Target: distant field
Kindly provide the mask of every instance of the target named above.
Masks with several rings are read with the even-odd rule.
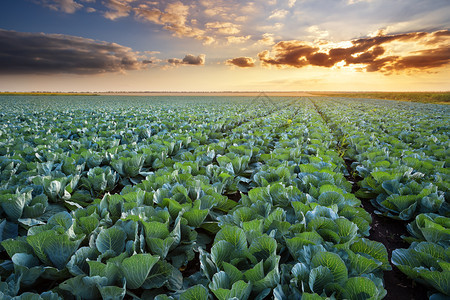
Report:
[[[355,92],[351,93],[343,92],[314,92],[314,94],[325,96],[335,97],[337,96],[341,97],[362,98],[371,98],[402,101],[413,102],[429,103],[438,104],[450,104],[450,92],[370,92]]]
[[[234,91],[225,91],[221,92],[216,91],[206,92],[153,92],[146,91],[140,92],[124,92],[110,92],[76,93],[40,92],[0,92],[0,95],[6,95],[41,96],[90,96],[94,95],[111,96],[182,96],[206,96],[210,97],[210,96],[245,97],[256,97],[262,93],[258,91],[247,91],[242,92]],[[308,92],[296,91],[289,91],[285,92],[281,91],[278,92],[271,91],[263,93],[272,97],[303,97],[307,96],[309,97],[318,96]]]
[[[450,92],[317,92],[319,91],[311,92],[294,91],[286,92],[278,92],[271,91],[263,93],[271,97],[312,97],[317,96],[338,97],[361,98],[370,98],[377,99],[394,100],[410,102],[430,103],[437,104],[450,104]],[[88,93],[73,93],[43,92],[0,92],[0,95],[6,96],[8,95],[39,96],[95,96],[99,95],[108,96],[236,96],[234,97],[245,96],[253,97],[258,96],[261,92],[110,92]]]
[[[1,97],[2,96],[6,96],[10,95],[13,96],[17,95],[28,96],[90,96],[97,95],[94,93],[70,93],[50,92],[0,92]]]

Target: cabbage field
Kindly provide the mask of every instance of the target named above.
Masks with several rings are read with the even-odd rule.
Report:
[[[219,299],[378,299],[412,295],[441,299],[450,298],[450,106],[441,105],[333,97],[282,97],[266,98],[235,97],[29,96],[0,96],[0,299],[179,299],[188,300]]]

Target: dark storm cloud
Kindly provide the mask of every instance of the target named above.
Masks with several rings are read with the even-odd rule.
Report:
[[[249,67],[253,67],[255,66],[254,59],[249,57],[239,57],[231,59],[230,59],[226,61],[226,64],[231,65],[233,65],[244,68]]]
[[[381,34],[374,37],[351,40],[351,46],[346,48],[336,47],[329,49],[321,45],[317,45],[301,41],[283,41],[278,43],[273,47],[271,53],[267,50],[259,53],[258,56],[264,66],[291,67],[300,68],[308,65],[326,67],[331,67],[342,61],[347,65],[358,64],[362,65],[366,71],[371,72],[379,71],[388,74],[399,71],[410,69],[428,69],[442,67],[450,62],[450,45],[448,41],[450,37],[450,31],[446,30],[443,30],[430,33],[424,32],[416,32],[392,35],[385,35]],[[423,50],[409,52],[405,52],[400,55],[385,55],[391,48],[390,43],[395,41],[400,42],[413,42],[417,45],[423,45]],[[431,49],[426,49],[430,47],[435,47]]]
[[[195,56],[191,54],[187,54],[183,59],[173,58],[167,60],[168,63],[175,65],[204,65],[205,61],[205,55],[203,54],[201,54],[197,56]]]
[[[0,74],[57,74],[61,73],[82,74],[94,74],[116,72],[123,72],[129,70],[136,70],[144,68],[151,61],[147,60],[141,61],[142,56],[130,48],[113,43],[109,43],[85,38],[58,34],[28,33],[4,30],[0,29]]]

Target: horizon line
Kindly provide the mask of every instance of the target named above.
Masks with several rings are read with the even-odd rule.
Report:
[[[242,91],[236,90],[222,90],[200,91],[185,91],[181,90],[175,91],[169,91],[165,90],[161,91],[145,91],[147,90],[139,91],[130,91],[122,90],[116,91],[112,90],[106,91],[48,91],[42,90],[40,91],[0,91],[0,94],[5,94],[12,93],[16,94],[25,93],[41,93],[64,94],[77,94],[120,93],[189,93],[206,93],[204,94],[213,93],[428,93],[446,93],[450,92],[450,90],[356,90],[358,91],[352,90],[291,90],[287,91],[279,90],[246,90]]]

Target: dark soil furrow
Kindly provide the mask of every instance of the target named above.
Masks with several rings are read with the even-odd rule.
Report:
[[[375,213],[375,208],[368,199],[363,199],[359,198],[364,209],[369,212],[372,218],[372,222],[370,232],[369,239],[375,241],[380,242],[386,247],[390,263],[393,250],[400,248],[408,248],[410,245],[401,238],[402,235],[408,235],[406,228],[406,224],[404,221],[386,218]],[[393,270],[384,272],[384,285],[388,295],[383,299],[412,300],[428,299],[427,294],[427,289],[422,285],[418,284],[409,278],[397,268],[391,264]],[[347,169],[350,175],[346,179],[352,183],[352,193],[356,192],[359,188],[358,183],[362,178],[357,176],[353,176],[354,173],[350,165],[355,161],[345,160]]]
[[[370,232],[368,239],[382,243],[386,247],[390,263],[393,250],[400,248],[408,248],[409,244],[404,241],[400,236],[409,234],[406,229],[406,222],[383,217],[375,213],[375,208],[368,199],[360,199],[361,205],[372,216],[372,222]],[[423,285],[418,284],[409,278],[398,269],[391,264],[393,270],[384,272],[384,286],[387,291],[387,296],[383,299],[412,300],[428,299],[427,290]],[[352,193],[355,193],[359,188],[358,184],[363,178],[359,177],[354,171],[351,166],[354,161],[345,158],[344,160],[349,175],[345,177],[352,185]],[[315,102],[311,100],[317,112],[322,118],[326,124],[328,124],[326,116],[319,110]],[[346,151],[341,148],[337,151]],[[336,147],[343,147],[341,144]],[[333,135],[333,131],[330,129]]]

